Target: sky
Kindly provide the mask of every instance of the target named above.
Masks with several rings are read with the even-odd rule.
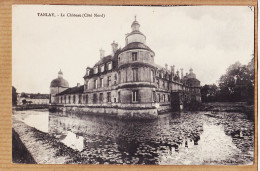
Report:
[[[65,79],[69,82],[70,87],[74,87],[78,82],[82,85],[84,81],[83,77],[86,72],[86,67],[93,67],[96,62],[100,59],[99,49],[105,49],[105,55],[109,55],[112,53],[111,42],[116,41],[122,49],[125,45],[125,34],[131,32],[131,26],[135,15],[140,25],[140,31],[146,35],[146,43],[155,53],[155,63],[164,66],[168,63],[168,66],[175,65],[176,70],[182,68],[186,74],[191,67],[202,85],[207,84],[216,84],[221,75],[225,74],[227,67],[238,61],[243,64],[247,64],[251,59],[254,52],[254,14],[253,10],[247,6],[172,6],[168,7],[150,6],[86,6],[52,5],[14,5],[12,19],[12,60],[12,85],[17,88],[17,92],[36,93],[49,93],[50,82],[58,76],[58,72],[61,68]],[[92,14],[92,17],[68,17],[69,14]],[[39,16],[39,13],[54,13],[55,17]],[[94,17],[94,14],[104,14],[103,17]],[[61,14],[66,15],[61,18]]]

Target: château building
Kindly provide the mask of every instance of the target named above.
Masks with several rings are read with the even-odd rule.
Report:
[[[80,85],[70,88],[68,82],[64,79],[61,70],[57,79],[53,80],[50,87],[51,99],[51,108],[66,111],[73,111],[85,113],[99,113],[132,118],[156,118],[159,113],[174,110],[182,110],[184,105],[194,102],[201,102],[200,86],[200,82],[196,77],[191,68],[184,76],[183,69],[175,71],[175,65],[162,67],[154,63],[155,52],[146,45],[146,36],[140,30],[140,24],[135,20],[131,26],[132,31],[125,36],[125,45],[122,49],[118,48],[118,44],[114,42],[111,44],[112,48],[112,53],[106,57],[104,50],[100,49],[100,60],[92,67],[87,67],[84,77],[84,85]]]

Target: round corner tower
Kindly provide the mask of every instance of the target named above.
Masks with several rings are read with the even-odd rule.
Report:
[[[131,33],[126,34],[125,40],[126,44],[124,48],[123,48],[118,56],[118,68],[119,68],[118,72],[119,80],[118,91],[120,91],[121,99],[121,103],[126,105],[127,104],[131,104],[135,103],[141,106],[142,105],[147,106],[151,106],[154,101],[154,92],[156,87],[155,80],[155,69],[154,58],[155,54],[146,44],[146,36],[140,32],[140,26],[139,22],[135,19],[131,26],[132,30]]]

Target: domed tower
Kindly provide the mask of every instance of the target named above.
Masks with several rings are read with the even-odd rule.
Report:
[[[153,98],[153,94],[155,90],[156,86],[155,81],[155,69],[154,58],[155,54],[146,44],[146,36],[140,32],[140,25],[138,21],[137,22],[136,17],[131,26],[133,32],[126,34],[126,44],[124,48],[120,52],[118,56],[118,68],[119,68],[118,72],[119,80],[118,90],[120,93],[121,104],[131,104],[136,103],[136,105],[145,104],[145,103],[150,104],[154,101]]]
[[[51,95],[50,99],[50,103],[58,103],[58,99],[55,98],[55,95],[62,92],[63,91],[69,88],[69,84],[68,81],[63,78],[63,74],[61,70],[58,73],[58,78],[55,79],[51,81],[50,88],[50,95]]]
[[[139,42],[145,44],[146,40],[146,36],[142,33],[139,31],[140,25],[138,21],[136,21],[136,15],[135,18],[135,22],[134,20],[131,26],[132,30],[132,32],[127,34],[126,35],[126,39],[125,37],[126,45],[127,45],[134,42]]]

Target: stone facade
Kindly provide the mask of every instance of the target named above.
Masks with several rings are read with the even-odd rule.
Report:
[[[191,68],[190,73],[183,76],[183,69],[181,69],[181,73],[172,66],[168,70],[168,66],[163,67],[159,66],[154,63],[155,54],[146,44],[146,38],[144,34],[139,31],[140,24],[136,21],[131,24],[132,32],[127,34],[125,40],[126,44],[124,48],[118,49],[117,43],[112,42],[112,55],[104,56],[104,51],[100,49],[100,60],[92,68],[87,66],[84,78],[84,85],[70,88],[58,93],[52,93],[52,97],[56,97],[52,101],[53,106],[58,105],[69,111],[73,111],[89,113],[102,113],[115,114],[121,117],[146,118],[156,118],[159,112],[166,112],[170,110],[181,110],[184,103],[201,102],[200,87],[200,81],[196,77]],[[51,86],[51,93],[53,88],[56,88]]]

